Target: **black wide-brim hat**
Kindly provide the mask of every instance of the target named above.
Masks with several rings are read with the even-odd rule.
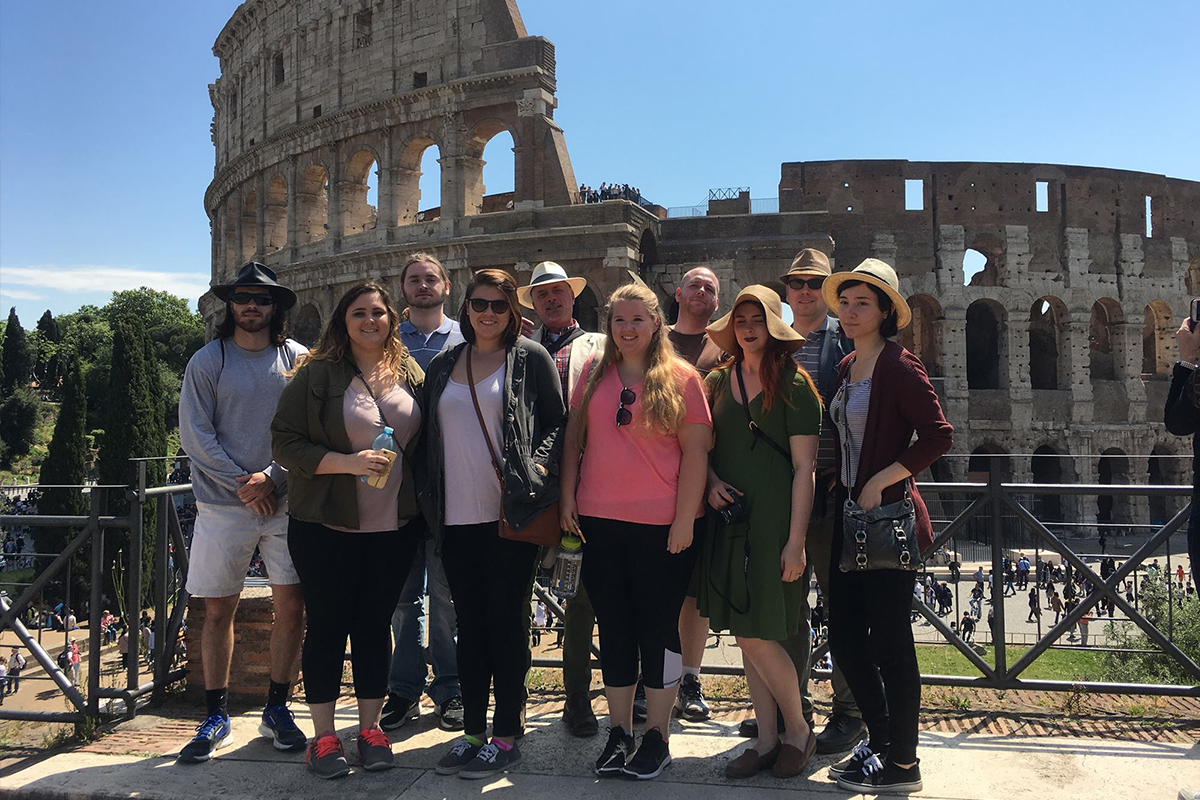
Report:
[[[275,299],[280,311],[286,311],[295,305],[297,301],[297,294],[290,289],[279,284],[275,272],[260,262],[249,262],[243,266],[234,282],[212,286],[211,291],[220,300],[228,302],[231,294],[235,292],[239,287],[267,287]]]

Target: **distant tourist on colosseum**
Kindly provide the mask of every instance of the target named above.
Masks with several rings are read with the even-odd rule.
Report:
[[[1179,358],[1174,367],[1164,415],[1167,430],[1176,435],[1193,437],[1193,477],[1192,508],[1188,529],[1188,552],[1191,572],[1195,581],[1200,582],[1200,497],[1200,475],[1200,436],[1196,436],[1200,423],[1200,384],[1198,380],[1200,357],[1200,325],[1194,324],[1190,317],[1184,320],[1176,334],[1179,351]]]
[[[392,617],[424,531],[406,524],[418,515],[412,455],[424,415],[420,403],[424,373],[403,345],[398,332],[399,316],[383,286],[368,282],[349,289],[339,300],[312,352],[302,356],[280,398],[271,429],[275,459],[288,470],[293,489],[289,511],[288,545],[303,591],[306,626],[302,658],[305,694],[315,732],[305,757],[309,770],[322,779],[348,775],[349,767],[336,729],[335,706],[340,693],[348,637],[357,709],[357,752],[364,771],[388,770],[395,764],[390,740],[379,722],[388,695]],[[376,448],[375,441],[390,429],[394,447]]]
[[[274,272],[260,263],[247,263],[233,282],[212,287],[213,294],[225,303],[225,313],[214,340],[197,351],[188,364],[180,393],[180,441],[190,460],[197,511],[186,590],[204,599],[206,612],[201,637],[207,714],[196,735],[180,752],[180,762],[204,762],[231,738],[227,693],[234,638],[234,617],[247,571],[256,548],[262,553],[272,582],[274,621],[271,636],[270,681],[259,733],[271,737],[277,750],[303,749],[306,740],[287,706],[293,665],[300,644],[303,607],[298,577],[288,550],[286,470],[271,459],[270,423],[289,371],[306,348],[285,336],[287,312],[296,302],[295,293],[277,283]]]
[[[534,310],[542,324],[530,333],[530,338],[542,345],[554,359],[563,391],[565,405],[584,374],[585,365],[604,350],[605,334],[582,331],[574,317],[575,300],[587,285],[583,277],[570,277],[560,265],[547,261],[535,265],[528,286],[518,288],[517,295],[521,305]],[[571,734],[578,737],[592,736],[598,732],[598,723],[593,711],[589,694],[591,682],[591,649],[595,624],[595,614],[585,587],[581,586],[567,606],[563,644],[563,681],[566,694],[562,718]]]
[[[915,533],[921,549],[931,546],[933,535],[928,512],[913,479],[951,448],[953,429],[944,416],[934,389],[921,362],[891,338],[911,321],[912,313],[900,290],[895,270],[884,262],[868,258],[853,271],[833,274],[822,285],[825,303],[836,308],[843,331],[855,342],[855,351],[840,364],[836,392],[829,405],[837,436],[838,505],[851,498],[865,511],[911,499]],[[861,709],[870,734],[847,759],[830,768],[843,789],[870,794],[919,791],[922,784],[917,754],[920,677],[909,613],[914,570],[880,568],[861,571],[830,570],[830,646]],[[845,523],[841,513],[836,517],[831,564],[840,563]]]

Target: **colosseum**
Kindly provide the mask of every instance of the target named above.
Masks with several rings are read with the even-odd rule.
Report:
[[[705,207],[673,209],[622,200],[581,204],[563,130],[556,123],[555,45],[527,32],[514,0],[247,0],[234,13],[213,45],[222,72],[211,88],[216,173],[204,199],[212,233],[212,279],[223,280],[250,258],[269,263],[302,298],[293,321],[297,337],[310,342],[343,290],[355,281],[374,279],[394,288],[405,255],[417,249],[436,253],[453,273],[456,304],[470,270],[499,266],[525,280],[534,263],[550,258],[590,281],[576,308],[581,323],[595,326],[597,304],[633,270],[668,298],[684,271],[703,263],[717,271],[726,303],[743,284],[773,283],[803,246],[822,247],[843,270],[872,255],[896,266],[915,316],[902,341],[925,361],[957,432],[955,454],[933,469],[936,479],[964,479],[998,453],[1005,478],[1021,482],[1187,483],[1186,444],[1165,432],[1160,420],[1175,349],[1173,334],[1200,287],[1200,184],[1157,175],[1078,166],[862,160],[784,163],[775,200],[752,200],[748,190],[715,191]],[[1175,503],[1164,500],[1065,497],[1040,500],[1044,516],[1085,523],[1162,521]],[[512,137],[513,192],[489,195],[483,182],[484,149],[503,132]],[[422,156],[437,146],[441,203],[421,208]],[[210,326],[220,307],[209,293],[200,302]]]

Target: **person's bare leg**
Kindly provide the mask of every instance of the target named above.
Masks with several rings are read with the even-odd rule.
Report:
[[[679,632],[681,647],[682,663],[685,668],[697,669],[701,667],[709,630],[709,620],[701,616],[698,609],[696,598],[686,597],[681,610],[679,620]]]
[[[755,715],[758,725],[758,736],[751,747],[761,756],[770,752],[779,741],[777,713],[778,706],[766,683],[754,665],[751,655],[743,649],[743,665]]]
[[[239,594],[223,597],[213,597],[205,598],[205,617],[201,635],[201,646],[205,687],[209,690],[223,689],[228,687],[234,640],[233,620],[239,600]]]
[[[624,687],[617,687],[605,685],[605,694],[609,708],[609,723],[612,728],[621,727],[628,735],[633,733],[633,702],[637,684]]]
[[[671,712],[677,693],[677,687],[659,689],[646,687],[647,705],[647,718],[645,730],[648,731],[657,728],[662,736],[664,742],[669,741],[670,732],[669,727]],[[632,706],[629,711],[632,715]]]
[[[270,650],[271,662],[271,680],[280,683],[290,683],[296,679],[295,668],[304,633],[303,598],[300,583],[281,585],[272,585],[274,620],[271,632]]]
[[[326,703],[309,704],[310,713],[313,723],[315,736],[319,736],[326,733],[332,733],[336,735],[335,718],[335,707],[336,701],[324,702]]]
[[[382,709],[386,701],[387,697],[367,699],[359,698],[357,701],[359,730],[368,729],[379,725]]]
[[[759,677],[763,680],[783,715],[787,731],[781,738],[786,743],[803,750],[807,744],[810,734],[809,727],[803,716],[797,676],[794,665],[782,645],[774,641],[738,637],[744,655],[754,664]],[[760,734],[763,721],[759,718]]]

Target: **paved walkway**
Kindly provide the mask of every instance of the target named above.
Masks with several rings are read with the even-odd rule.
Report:
[[[207,765],[179,765],[171,754],[188,738],[193,722],[142,717],[84,748],[11,767],[0,774],[0,792],[34,798],[127,798],[177,800],[228,798],[304,800],[323,797],[419,800],[476,796],[499,790],[499,797],[597,799],[616,795],[667,800],[757,800],[776,797],[809,800],[852,797],[827,777],[826,768],[835,757],[815,758],[809,776],[782,782],[768,775],[741,782],[727,781],[721,772],[726,761],[746,744],[735,735],[738,713],[710,723],[675,725],[671,745],[675,761],[658,780],[643,784],[596,780],[589,766],[602,744],[600,737],[582,741],[569,736],[559,720],[560,701],[531,704],[523,761],[508,774],[495,780],[476,782],[436,775],[432,768],[454,736],[436,728],[429,714],[397,733],[397,770],[369,774],[358,770],[331,785],[306,773],[301,755],[279,753],[257,735],[257,713],[236,716],[234,742]],[[926,798],[949,800],[1076,797],[1109,800],[1171,800],[1185,783],[1200,785],[1200,744],[935,732],[920,735]],[[339,725],[348,732],[355,722],[349,707],[339,708]]]

